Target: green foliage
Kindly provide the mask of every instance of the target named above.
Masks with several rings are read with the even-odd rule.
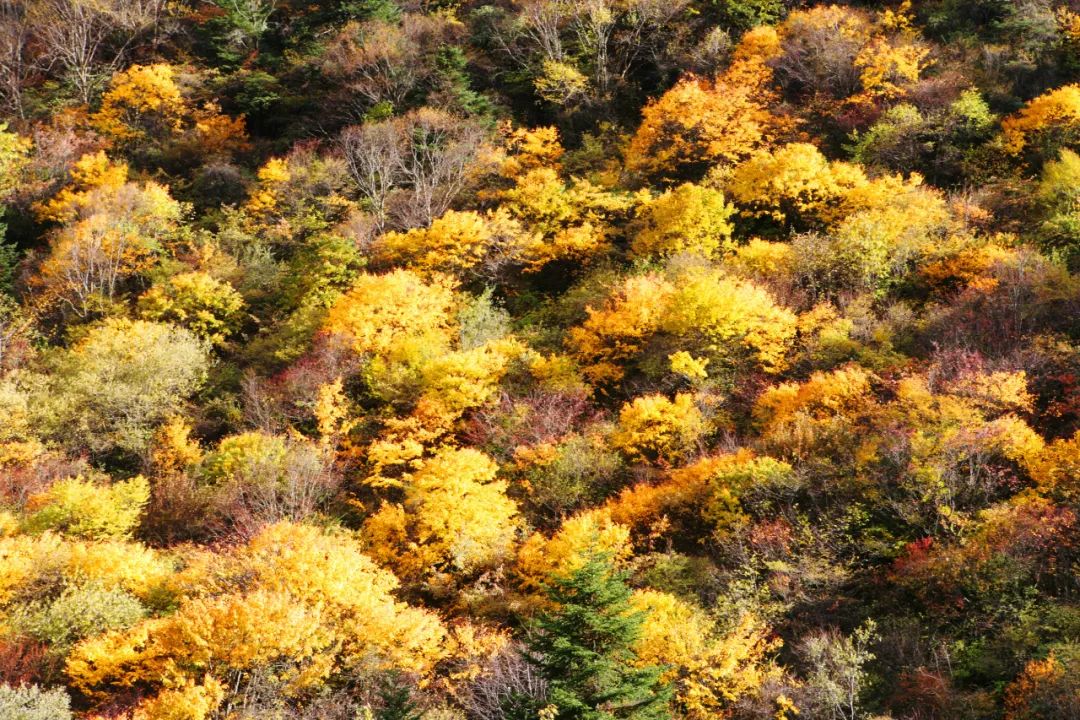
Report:
[[[124,455],[138,454],[145,450],[157,424],[173,412],[201,386],[210,365],[205,345],[188,330],[165,324],[143,321],[111,320],[92,328],[74,347],[61,353],[46,386],[46,394],[36,408],[46,433],[73,448],[86,450],[98,455],[117,453]]]
[[[626,576],[615,569],[610,558],[593,550],[581,567],[566,575],[555,576],[549,580],[546,593],[554,609],[543,613],[533,622],[528,640],[531,661],[548,683],[548,702],[555,707],[554,719],[563,720],[612,720],[617,717],[632,720],[660,720],[670,717],[671,688],[660,680],[663,668],[637,666],[632,648],[639,637],[644,619],[642,614],[631,610],[629,589],[626,584]]]
[[[865,132],[855,134],[850,150],[855,160],[864,164],[900,172],[918,171],[934,184],[948,186],[963,182],[978,149],[991,138],[997,120],[977,89],[966,90],[949,105],[925,113],[909,103],[891,107]]]
[[[44,690],[35,685],[28,685],[13,687],[5,683],[0,685],[0,716],[8,720],[71,720],[70,700],[63,688],[55,688]]]
[[[63,654],[80,640],[114,630],[121,630],[132,626],[144,618],[148,612],[137,598],[122,590],[106,588],[96,583],[68,586],[55,598],[50,601],[35,601],[15,607],[10,613],[10,624],[17,633],[26,635],[48,643],[53,652]]]

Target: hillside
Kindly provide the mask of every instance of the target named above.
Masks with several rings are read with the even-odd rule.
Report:
[[[0,0],[0,720],[1077,720],[1080,708],[1080,4],[1055,0],[939,0],[837,4],[767,0]]]

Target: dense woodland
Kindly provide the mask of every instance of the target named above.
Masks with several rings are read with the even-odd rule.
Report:
[[[0,0],[0,698],[2,720],[1077,720],[1080,698],[1080,1],[940,0],[835,4],[748,0]]]

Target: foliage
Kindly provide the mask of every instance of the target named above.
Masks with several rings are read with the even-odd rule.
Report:
[[[639,717],[703,720],[1072,718],[1076,716],[1080,486],[1080,14],[1065,0],[909,0],[838,3],[785,0],[544,0],[403,3],[388,0],[24,0],[0,3],[0,618],[0,716],[133,720],[516,720]]]
[[[150,496],[149,484],[141,475],[132,479],[103,486],[78,477],[56,481],[46,492],[29,498],[28,508],[32,513],[24,523],[28,532],[59,531],[66,535],[91,539],[130,537]]]
[[[704,420],[690,395],[678,394],[673,401],[659,395],[640,397],[622,407],[619,418],[619,426],[612,438],[612,444],[634,459],[657,461],[662,460],[671,461],[686,453],[705,433]]]
[[[642,210],[642,228],[635,237],[632,246],[634,253],[643,256],[668,256],[683,252],[692,252],[708,257],[716,257],[731,249],[731,234],[734,228],[729,221],[734,211],[724,200],[722,193],[710,188],[687,183],[666,192],[650,202]]]
[[[170,325],[139,320],[109,320],[89,330],[84,338],[58,358],[53,388],[39,409],[46,431],[72,447],[83,448],[95,453],[121,452],[138,453],[146,448],[157,424],[178,410],[183,402],[203,383],[208,367],[206,347],[190,332]]]
[[[548,682],[548,702],[553,706],[555,718],[631,718],[636,719],[669,717],[670,688],[659,679],[663,668],[653,665],[638,666],[632,648],[641,635],[645,615],[630,606],[631,593],[623,577],[615,571],[609,558],[592,550],[584,564],[570,574],[551,578],[546,594],[556,608],[542,614],[534,621],[533,634],[529,639],[530,660]]]
[[[147,320],[172,323],[187,328],[203,340],[218,346],[236,331],[243,305],[243,299],[229,284],[218,280],[205,273],[194,272],[174,275],[163,285],[154,286],[139,298],[140,314]]]
[[[0,686],[0,710],[4,717],[14,720],[68,720],[73,717],[70,710],[70,700],[62,688],[43,690],[37,686],[29,686],[13,687],[5,684]]]

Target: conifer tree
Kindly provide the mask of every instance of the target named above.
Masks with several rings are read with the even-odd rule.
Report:
[[[534,620],[528,641],[529,659],[548,683],[547,705],[555,710],[555,720],[665,720],[670,717],[671,688],[660,680],[664,668],[657,666],[640,666],[632,649],[641,632],[645,614],[634,611],[630,603],[631,591],[626,583],[626,576],[615,569],[610,555],[593,550],[583,565],[567,574],[553,577],[545,590],[554,607]]]

